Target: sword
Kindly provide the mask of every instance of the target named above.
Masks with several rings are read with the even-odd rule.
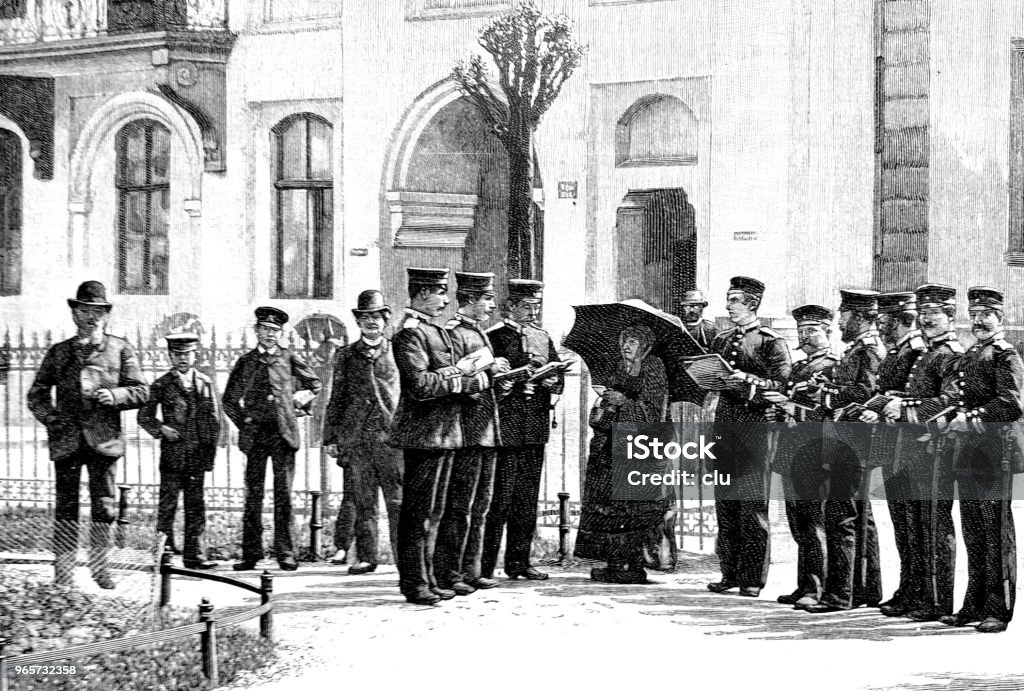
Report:
[[[867,542],[868,526],[867,513],[869,506],[870,477],[872,468],[869,461],[878,427],[872,424],[864,472],[862,476],[860,492],[862,504],[860,515],[859,543],[862,553],[860,563],[860,581],[861,587],[866,589],[868,570],[868,547]]]
[[[933,605],[935,609],[939,609],[939,604],[937,580],[937,521],[938,483],[939,469],[945,440],[939,440],[934,445],[934,449],[931,479],[931,491],[928,504],[929,508],[928,559],[928,569]],[[954,442],[954,454],[958,454],[956,447],[960,440],[957,436]]]
[[[1002,475],[1001,481],[1000,512],[1000,539],[1001,572],[1004,601],[1007,615],[1012,611],[1011,555],[1007,553],[1007,536],[1009,532],[1009,513],[1012,509],[1012,488],[1013,466],[1011,462],[1011,458],[1008,454],[1011,450],[1006,442],[1010,442],[1009,433],[1004,438],[1004,453],[1001,465]]]

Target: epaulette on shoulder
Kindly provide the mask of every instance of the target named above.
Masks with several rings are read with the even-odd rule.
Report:
[[[730,327],[730,328],[720,331],[715,335],[715,338],[724,338],[733,336],[736,331],[736,327]]]
[[[951,339],[943,343],[944,346],[948,348],[952,352],[958,354],[962,354],[966,352],[964,347],[959,341],[955,339]]]
[[[776,339],[783,339],[782,334],[769,327],[765,326],[759,326],[759,332],[772,337]]]
[[[401,328],[406,329],[412,329],[420,327],[421,321],[419,318],[412,316],[407,316],[402,323]]]
[[[823,359],[827,360],[831,360],[833,362],[837,363],[841,361],[841,358],[837,354],[833,353],[828,353],[830,354],[825,355]]]
[[[452,319],[445,323],[444,328],[448,330],[452,330],[456,327],[461,323],[459,319]]]
[[[919,336],[914,336],[909,340],[908,344],[911,349],[923,351],[927,350],[927,344],[923,337]]]
[[[1001,351],[1013,350],[1013,346],[1009,342],[1004,339],[998,339],[993,341],[992,345],[996,350]]]
[[[500,322],[489,328],[484,332],[489,334],[497,331],[507,326],[503,323],[505,322]]]

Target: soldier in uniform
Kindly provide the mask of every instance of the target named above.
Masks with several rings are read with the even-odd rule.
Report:
[[[263,556],[262,531],[262,507],[268,457],[272,462],[274,510],[274,552],[281,570],[294,570],[298,567],[294,555],[291,492],[295,469],[295,453],[301,444],[297,419],[299,413],[305,415],[321,388],[321,382],[312,369],[298,356],[278,344],[288,314],[274,307],[259,307],[255,309],[257,347],[241,356],[230,373],[223,397],[224,411],[239,430],[239,448],[246,456],[242,559],[232,566],[237,571],[253,569]],[[296,392],[293,381],[297,379],[300,388]]]
[[[823,469],[827,468],[828,491],[825,503],[825,521],[828,556],[825,590],[819,603],[801,607],[805,612],[820,613],[849,609],[862,605],[875,606],[881,601],[881,584],[878,539],[866,491],[870,470],[868,462],[870,450],[866,425],[858,423],[860,410],[852,421],[838,426],[834,436],[826,427],[822,457],[808,466],[794,468],[794,478],[798,478],[797,494],[803,498],[816,496],[824,483]],[[825,409],[837,422],[848,417],[847,405],[867,403],[877,388],[877,371],[885,351],[877,330],[878,292],[862,290],[842,290],[839,324],[843,341],[850,344],[833,371],[832,379],[818,391]]]
[[[531,546],[536,528],[537,507],[545,456],[545,445],[549,438],[552,397],[562,393],[564,377],[559,373],[534,383],[517,383],[499,403],[499,419],[502,444],[499,448],[493,500],[487,521],[482,562],[482,576],[493,577],[503,533],[507,527],[504,569],[510,579],[544,580],[549,576],[530,565]],[[506,359],[512,368],[527,366],[540,367],[560,360],[549,334],[536,325],[542,309],[543,282],[524,279],[509,279],[508,284],[508,318],[487,332],[496,356]]]
[[[213,470],[220,425],[213,381],[195,367],[199,336],[193,333],[175,333],[165,337],[172,369],[153,382],[148,402],[138,411],[138,424],[161,443],[158,530],[170,536],[173,529],[179,494],[183,494],[184,524],[183,564],[186,568],[206,570],[216,568],[216,563],[202,557],[200,544],[206,521],[204,491],[205,474]],[[160,406],[160,418],[156,415]]]
[[[399,396],[399,377],[390,341],[383,334],[390,317],[390,309],[379,290],[367,290],[359,294],[356,307],[352,310],[362,336],[352,344],[339,349],[335,356],[331,396],[326,410],[323,437],[327,453],[335,457],[345,473],[345,491],[356,511],[355,530],[359,561],[348,568],[349,575],[358,575],[375,571],[378,563],[378,530],[377,521],[378,491],[383,493],[387,509],[393,554],[397,554],[398,521],[402,497],[402,459],[401,452],[386,444]],[[344,503],[337,522],[343,523]]]
[[[975,343],[960,359],[958,367],[945,383],[943,395],[956,409],[944,430],[944,434],[956,437],[953,454],[960,500],[961,525],[968,558],[968,586],[960,612],[940,618],[943,623],[960,627],[978,621],[976,631],[987,633],[1003,632],[1012,617],[1016,590],[1016,568],[1015,529],[1011,511],[1013,466],[1006,440],[1006,427],[1021,417],[1024,400],[1024,365],[1014,348],[1003,337],[1003,293],[990,287],[973,287],[968,290],[969,310]]]
[[[56,483],[54,527],[55,582],[60,585],[71,585],[78,546],[79,524],[79,496],[82,467],[88,470],[91,506],[90,565],[93,578],[102,589],[113,589],[115,585],[109,574],[108,559],[112,524],[115,519],[115,470],[117,459],[124,454],[124,439],[121,426],[121,411],[139,408],[148,398],[149,390],[132,347],[126,340],[105,333],[112,305],[106,298],[105,286],[96,280],[80,284],[75,299],[67,299],[77,330],[76,336],[51,346],[44,358],[27,395],[27,406],[36,419],[46,427]]]
[[[454,452],[451,476],[444,512],[440,525],[434,567],[439,586],[453,591],[458,595],[468,595],[479,589],[488,589],[497,586],[497,580],[481,575],[481,560],[486,521],[493,495],[494,477],[497,455],[496,448],[501,445],[496,388],[504,395],[512,384],[505,382],[481,391],[459,395],[462,446]],[[489,382],[490,372],[509,371],[508,360],[494,358],[493,348],[481,324],[487,321],[495,309],[493,273],[456,272],[458,310],[455,318],[445,325],[450,334],[456,359],[486,353],[493,362],[480,372]]]
[[[904,392],[889,391],[890,397],[883,410],[883,416],[896,425],[895,429],[897,440],[893,452],[896,474],[906,478],[909,485],[907,499],[909,537],[907,546],[911,572],[892,599],[880,608],[888,616],[904,616],[917,621],[931,621],[952,613],[955,564],[955,529],[952,517],[952,501],[955,476],[951,463],[951,446],[935,438],[921,441],[922,425],[946,406],[941,396],[944,381],[954,372],[963,350],[953,329],[956,307],[956,290],[949,286],[927,283],[916,290],[920,326],[928,349],[909,370]]]
[[[716,469],[720,475],[729,477],[730,484],[715,486],[715,504],[719,530],[715,548],[720,561],[721,579],[706,586],[713,592],[725,592],[738,587],[740,595],[757,598],[766,581],[769,562],[768,484],[770,477],[771,433],[763,415],[771,404],[763,396],[764,391],[779,390],[790,375],[791,363],[788,347],[780,334],[762,325],[756,314],[765,289],[764,283],[752,278],[738,276],[731,279],[726,306],[733,328],[717,334],[709,350],[720,355],[734,368],[732,388],[722,392],[716,414],[718,439]]]
[[[786,423],[779,436],[779,449],[774,470],[780,474],[785,498],[786,515],[792,536],[798,547],[797,586],[794,592],[777,597],[778,603],[803,606],[817,603],[821,598],[826,576],[826,550],[823,506],[819,499],[800,499],[795,492],[792,474],[793,460],[801,456],[820,460],[822,411],[804,396],[803,389],[816,388],[815,377],[829,375],[839,359],[831,352],[830,339],[833,310],[814,304],[797,307],[792,313],[797,324],[799,347],[807,356],[794,364],[782,391],[765,391],[762,397],[775,405],[766,412],[768,421],[777,421],[781,415]]]
[[[717,328],[712,322],[703,318],[703,312],[708,303],[702,291],[698,290],[688,290],[684,294],[680,304],[682,320],[688,332],[700,346],[706,350],[710,348],[712,342],[717,334]]]
[[[448,305],[448,269],[407,268],[410,301],[401,328],[393,338],[393,349],[400,380],[400,394],[390,438],[391,445],[404,451],[403,495],[398,532],[398,552],[399,588],[409,603],[432,604],[456,596],[452,590],[439,588],[433,565],[439,525],[444,511],[454,451],[463,446],[459,394],[473,394],[485,391],[491,386],[487,372],[471,373],[458,367],[451,335],[447,329],[432,323]]]
[[[900,578],[898,587],[890,600],[879,605],[883,614],[904,613],[910,611],[904,608],[914,600],[912,589],[916,535],[913,531],[913,511],[911,481],[908,469],[902,458],[908,439],[904,435],[903,428],[885,423],[874,430],[873,455],[882,461],[884,486],[900,564]],[[893,292],[879,295],[879,333],[888,350],[878,369],[877,385],[879,392],[891,397],[903,395],[912,372],[916,371],[920,359],[928,348],[917,323],[917,296],[912,292]],[[860,415],[863,422],[877,422],[881,419],[877,410],[866,410]]]

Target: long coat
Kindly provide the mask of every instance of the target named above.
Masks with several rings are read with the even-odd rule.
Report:
[[[373,357],[368,354],[369,348],[362,339],[339,350],[335,356],[331,395],[325,415],[323,434],[323,444],[335,444],[343,448],[353,447],[360,441],[364,424],[373,412],[378,411],[382,417],[382,429],[390,429],[397,405],[400,391],[398,370],[395,364],[391,341],[385,338]]]
[[[239,447],[245,454],[251,448],[257,429],[275,420],[280,436],[296,451],[300,446],[297,412],[293,399],[294,389],[293,378],[298,380],[301,388],[318,395],[322,387],[320,380],[310,367],[298,356],[279,346],[274,355],[264,354],[255,349],[243,355],[232,369],[223,398],[224,411],[239,430]],[[267,382],[264,386],[256,383],[259,367],[267,367]],[[246,423],[246,418],[251,418],[251,422]]]
[[[480,392],[460,395],[460,421],[464,446],[496,447],[503,444],[500,432],[498,413],[498,401],[493,387]],[[456,319],[445,324],[453,343],[455,358],[461,358],[485,348],[495,355],[491,342],[476,322],[458,315]]]
[[[80,447],[83,438],[88,446],[108,456],[123,456],[124,446],[121,431],[121,411],[138,408],[148,399],[149,387],[141,371],[134,349],[126,340],[105,334],[100,344],[83,360],[76,354],[75,337],[53,345],[45,356],[27,396],[28,409],[47,429],[51,460],[56,461],[74,454]],[[109,407],[83,397],[83,381],[92,387],[110,389],[115,403]],[[56,387],[56,407],[51,400],[51,391]]]
[[[149,401],[139,410],[138,423],[153,437],[161,440],[160,471],[175,473],[198,473],[212,471],[220,429],[220,424],[214,387],[210,378],[197,370],[193,370],[195,385],[194,393],[187,391],[182,385],[178,374],[173,369],[157,379],[151,387]],[[181,437],[176,441],[170,441],[161,434],[161,426],[167,426],[177,431]],[[161,417],[156,416],[159,405]]]

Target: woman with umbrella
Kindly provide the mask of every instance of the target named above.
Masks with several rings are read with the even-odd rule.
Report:
[[[591,569],[592,580],[608,583],[647,583],[644,565],[644,546],[659,540],[664,516],[669,509],[669,501],[665,499],[631,500],[613,500],[612,477],[612,425],[616,423],[660,422],[666,420],[669,390],[665,368],[661,360],[650,353],[657,340],[652,328],[634,323],[619,332],[620,362],[605,382],[606,387],[598,403],[591,411],[590,424],[594,432],[590,447],[584,483],[581,521],[574,551],[577,557],[605,561],[608,567]]]

